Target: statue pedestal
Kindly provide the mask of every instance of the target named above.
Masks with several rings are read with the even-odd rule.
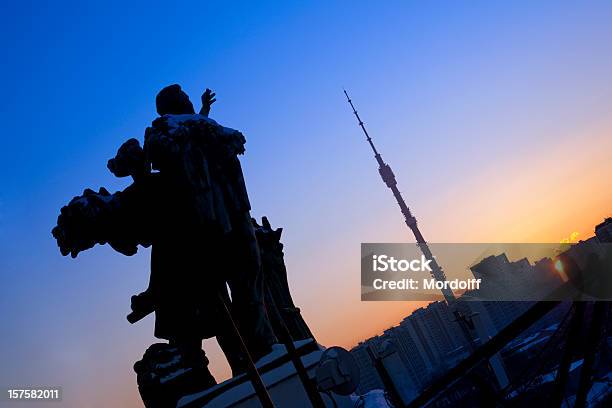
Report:
[[[271,353],[260,359],[256,365],[269,394],[277,408],[289,407],[294,408],[308,408],[312,407],[305,390],[289,357],[284,345],[276,345]],[[242,374],[227,380],[207,390],[182,397],[177,404],[177,408],[223,408],[227,407],[256,408],[262,407],[252,385],[246,375]],[[309,340],[295,342],[296,350],[311,378],[313,378],[323,351],[321,347]],[[330,393],[321,395],[327,407],[354,407],[354,401],[349,397]]]

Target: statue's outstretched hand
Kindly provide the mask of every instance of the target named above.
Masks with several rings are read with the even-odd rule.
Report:
[[[209,89],[207,88],[203,94],[202,95],[201,99],[202,103],[202,107],[200,113],[200,114],[204,116],[208,116],[210,112],[211,106],[216,100],[215,96],[217,95]]]
[[[149,289],[137,295],[131,296],[131,306],[132,312],[127,316],[127,320],[131,323],[135,323],[154,311],[155,307],[153,297]]]

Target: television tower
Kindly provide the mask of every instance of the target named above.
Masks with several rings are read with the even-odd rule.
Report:
[[[423,236],[418,227],[416,218],[412,215],[397,186],[397,182],[394,174],[390,166],[386,164],[374,145],[364,125],[364,123],[360,118],[346,90],[343,91],[346,96],[360,127],[363,131],[370,146],[374,152],[374,156],[379,166],[379,172],[383,181],[392,192],[403,215],[406,225],[410,228],[414,235],[417,243],[426,259],[431,261],[431,274],[433,278],[439,281],[445,281],[446,278],[444,273],[433,256],[426,241]],[[456,299],[451,289],[445,287],[442,290],[443,295],[448,304],[453,303]]]
[[[439,281],[447,281],[444,273],[433,256],[426,241],[418,228],[416,218],[412,215],[401,194],[397,187],[397,182],[394,174],[390,166],[386,164],[377,150],[373,143],[346,90],[343,90],[345,94],[359,125],[363,131],[370,146],[374,152],[374,156],[379,166],[379,172],[383,181],[392,192],[397,202],[404,217],[406,225],[410,228],[414,235],[418,245],[426,259],[431,261],[431,274],[433,278]],[[448,287],[443,287],[442,293],[463,333],[470,347],[473,347],[470,332],[471,328],[475,330],[483,343],[490,336],[491,330],[488,324],[481,319],[478,313],[473,314],[469,316],[459,309],[456,299],[452,291]],[[496,379],[500,389],[505,388],[509,382],[500,354],[498,353],[489,359],[489,365]]]

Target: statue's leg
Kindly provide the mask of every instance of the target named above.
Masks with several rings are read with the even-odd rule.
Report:
[[[231,290],[232,306],[232,314],[250,353],[255,361],[272,350],[271,346],[277,342],[266,312],[264,302],[263,276],[259,251],[249,213],[243,213],[233,223],[233,229],[229,236],[226,259],[228,263],[224,268],[228,274],[228,284]]]

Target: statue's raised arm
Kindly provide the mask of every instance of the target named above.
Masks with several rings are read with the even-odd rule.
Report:
[[[211,90],[207,88],[201,97],[202,105],[202,107],[199,114],[208,117],[212,105],[216,100],[216,93],[212,92]]]

